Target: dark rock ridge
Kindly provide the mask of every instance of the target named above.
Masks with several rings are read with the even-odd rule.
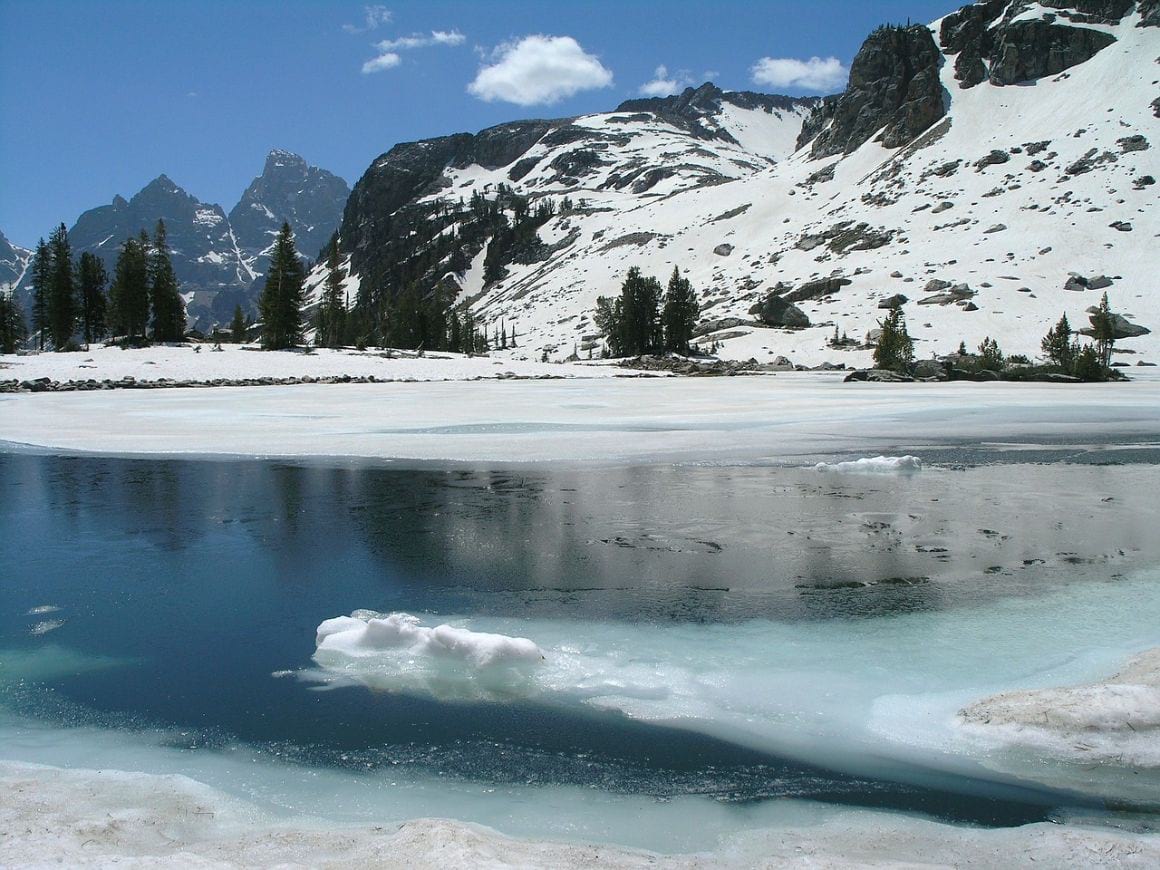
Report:
[[[942,57],[928,27],[915,25],[906,27],[881,27],[867,38],[852,63],[848,87],[844,94],[827,99],[804,126],[797,144],[801,147],[813,139],[812,157],[819,158],[852,152],[881,130],[879,140],[888,148],[904,146],[944,116],[947,111],[938,72]]]
[[[1118,23],[1136,4],[1131,0],[1047,0],[1040,5],[1056,10],[1037,19],[1013,20],[1034,6],[1029,0],[981,0],[944,18],[940,30],[940,40],[945,51],[955,55],[955,77],[963,88],[970,88],[988,80],[996,86],[1010,85],[1053,75],[1086,61],[1115,40],[1112,35],[1081,25]]]
[[[264,273],[268,260],[267,253],[284,221],[294,228],[296,247],[305,257],[316,258],[339,225],[350,190],[346,182],[330,172],[309,165],[301,156],[276,148],[267,155],[262,174],[254,179],[228,215],[239,248],[255,272]]]

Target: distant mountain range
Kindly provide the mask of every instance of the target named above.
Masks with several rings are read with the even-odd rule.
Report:
[[[295,233],[297,249],[305,259],[314,260],[340,224],[349,189],[345,181],[330,172],[309,165],[300,156],[277,149],[268,153],[262,173],[252,181],[228,216],[219,205],[203,203],[162,174],[129,199],[117,196],[112,203],[85,211],[68,231],[75,257],[86,250],[102,257],[111,276],[121,242],[144,229],[151,234],[159,218],[165,221],[174,264],[191,327],[205,328],[230,321],[236,304],[253,313],[272,242],[283,222],[289,222]],[[9,245],[5,239],[0,244],[0,283],[14,283],[27,313],[30,277],[24,274],[29,252]]]

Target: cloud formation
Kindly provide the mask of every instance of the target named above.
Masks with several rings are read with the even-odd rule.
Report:
[[[363,33],[377,29],[381,25],[389,23],[392,19],[392,12],[383,5],[369,5],[364,8],[364,22],[362,26],[347,24],[341,25],[344,31],[351,34]]]
[[[842,88],[848,79],[849,71],[836,57],[820,58],[815,56],[807,60],[764,57],[758,60],[751,68],[752,81],[756,84],[780,88],[795,88],[818,92],[831,92]]]
[[[502,44],[491,55],[493,62],[482,67],[467,88],[468,92],[485,102],[502,101],[522,106],[550,105],[581,91],[609,87],[613,82],[613,75],[595,56],[585,52],[576,40],[568,36],[529,35],[518,41]]]
[[[415,34],[391,40],[385,40],[376,44],[376,48],[383,52],[402,50],[409,50],[432,46],[459,46],[465,41],[465,36],[457,30],[450,31],[431,31],[430,35]]]
[[[401,58],[397,53],[391,52],[384,52],[365,62],[361,68],[361,72],[365,75],[393,68],[399,66],[401,62]]]
[[[653,97],[662,97],[677,93],[693,83],[692,79],[687,71],[681,70],[670,76],[668,68],[664,65],[660,65],[655,70],[653,79],[640,86],[638,90],[641,95]]]
[[[374,47],[380,54],[364,63],[361,70],[363,74],[370,74],[400,66],[401,58],[398,52],[433,46],[459,46],[465,41],[465,36],[457,30],[447,31],[431,31],[429,36],[418,34],[377,42]]]

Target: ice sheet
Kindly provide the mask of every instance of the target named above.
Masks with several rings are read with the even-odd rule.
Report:
[[[795,373],[760,377],[366,384],[0,395],[0,440],[57,449],[138,455],[356,456],[417,460],[638,462],[643,461],[766,461],[802,464],[802,459],[903,453],[923,445],[1066,438],[1073,444],[1132,436],[1160,440],[1160,378],[1150,377],[1128,383],[1080,385],[964,383],[887,385],[844,383],[840,375]]]

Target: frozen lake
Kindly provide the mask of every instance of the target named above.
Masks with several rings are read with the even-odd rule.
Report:
[[[1100,768],[1003,745],[957,726],[956,711],[992,692],[1081,682],[1110,674],[1131,654],[1160,644],[1160,476],[1146,432],[1129,437],[998,445],[983,449],[927,444],[918,470],[871,473],[762,464],[387,464],[372,461],[135,459],[25,452],[0,453],[0,547],[6,554],[0,625],[0,758],[57,765],[184,773],[280,816],[377,823],[430,815],[478,822],[512,835],[609,842],[670,852],[709,849],[740,832],[856,807],[989,827],[1074,817],[1110,820],[1106,805],[1134,807],[1150,827],[1160,780],[1156,770]],[[532,640],[544,653],[543,663],[510,674],[411,655],[344,656],[315,651],[315,630],[324,620],[364,608]]]

